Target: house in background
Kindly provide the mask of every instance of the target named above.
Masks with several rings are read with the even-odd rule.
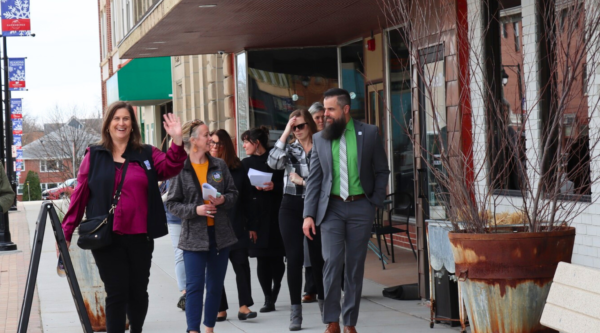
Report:
[[[28,170],[38,173],[42,191],[56,187],[70,178],[75,178],[88,145],[100,141],[100,134],[101,119],[78,119],[73,117],[63,124],[44,124],[45,135],[27,145],[23,146],[23,166],[17,188],[17,200],[22,200],[23,188]]]

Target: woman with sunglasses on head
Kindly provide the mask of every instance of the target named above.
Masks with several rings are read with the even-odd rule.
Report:
[[[301,330],[302,318],[302,273],[304,261],[304,249],[303,216],[305,185],[305,180],[309,174],[309,162],[312,145],[312,135],[317,132],[317,126],[310,113],[306,110],[296,110],[291,113],[286,128],[270,153],[268,163],[271,168],[278,170],[285,170],[283,197],[279,213],[279,222],[287,259],[287,277],[291,302],[291,310],[289,331]],[[322,279],[316,282],[320,300],[323,295]],[[291,134],[291,139],[287,142]]]
[[[283,189],[283,171],[275,170],[266,165],[271,148],[268,147],[269,131],[265,126],[242,132],[243,147],[248,157],[242,160],[245,170],[253,169],[272,174],[272,180],[262,186],[252,186],[250,193],[250,197],[242,198],[251,202],[252,211],[249,222],[249,230],[256,232],[256,237],[249,247],[249,256],[257,258],[257,275],[265,297],[264,306],[260,309],[260,313],[275,311],[275,305],[281,286],[281,282],[286,269],[283,259],[285,252],[279,228],[278,218]]]
[[[224,160],[228,167],[235,185],[239,192],[239,196],[233,208],[228,211],[229,219],[235,232],[238,242],[230,247],[229,258],[235,272],[237,286],[239,306],[238,319],[243,320],[257,317],[257,313],[248,308],[254,304],[251,293],[251,279],[250,266],[248,258],[248,247],[250,239],[254,242],[256,239],[256,232],[248,230],[247,217],[251,209],[251,201],[243,199],[250,197],[251,186],[247,175],[247,171],[243,166],[236,154],[234,146],[230,136],[224,128],[211,133],[210,152],[211,156]],[[224,321],[227,317],[228,303],[225,288],[223,288],[222,296],[217,321]]]
[[[185,308],[188,332],[199,333],[202,314],[204,308],[204,324],[206,333],[212,333],[217,317],[228,261],[229,247],[236,243],[237,239],[228,217],[228,211],[234,207],[238,196],[233,179],[225,162],[209,155],[209,133],[208,126],[196,119],[189,126],[184,126],[183,143],[190,152],[181,173],[171,180],[167,203],[167,207],[172,214],[182,219],[182,228],[179,245],[183,252],[186,277],[186,303]],[[208,184],[217,190],[216,196],[210,195],[206,197],[202,194]],[[202,299],[206,287],[206,300]]]

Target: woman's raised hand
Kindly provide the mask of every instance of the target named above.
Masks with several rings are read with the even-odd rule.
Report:
[[[297,119],[297,117],[293,116],[295,117],[290,118],[288,122],[284,131],[286,133],[289,135],[292,131],[293,126],[294,126]]]
[[[181,146],[183,142],[182,128],[180,118],[176,115],[172,113],[168,113],[163,116],[164,120],[163,123],[166,133],[172,137],[175,144]]]

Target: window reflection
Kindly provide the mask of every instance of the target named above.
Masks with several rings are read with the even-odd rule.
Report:
[[[412,121],[411,112],[412,104],[410,77],[410,60],[408,47],[398,30],[390,30],[388,34],[389,47],[388,51],[389,59],[388,67],[390,82],[391,120],[393,160],[392,161],[394,190],[398,195],[402,192],[407,193],[414,197],[414,151],[412,142],[410,138],[412,131],[411,125]],[[415,212],[410,212],[413,217]]]
[[[502,96],[500,109],[496,117],[497,125],[492,148],[497,154],[492,154],[497,160],[494,164],[496,168],[493,173],[492,178],[495,189],[512,191],[516,194],[521,194],[520,188],[524,188],[525,164],[525,133],[525,102],[523,83],[523,73],[522,32],[523,30],[521,12],[510,15],[501,14],[501,23],[503,27],[501,34],[501,70]]]
[[[351,114],[354,119],[365,122],[366,121],[365,106],[365,89],[363,51],[363,41],[362,40],[346,45],[340,48],[341,54],[342,87],[350,93],[352,99],[351,106]]]
[[[248,51],[248,78],[249,100],[249,114],[250,128],[263,125],[268,127],[271,131],[271,144],[278,138],[284,130],[291,112],[299,108],[308,109],[312,103],[323,100],[323,93],[328,89],[338,87],[337,56],[337,51],[335,47],[323,48],[287,49],[252,51]]]

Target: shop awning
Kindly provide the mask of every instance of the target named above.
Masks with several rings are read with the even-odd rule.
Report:
[[[271,48],[339,45],[357,38],[370,36],[371,31],[378,31],[386,25],[387,21],[378,1],[370,0],[243,0],[163,0],[132,30],[119,46],[119,54],[125,59],[148,57],[201,54],[214,54],[220,51],[231,53],[253,48]]]
[[[171,61],[171,57],[160,57],[156,58],[152,58],[134,59],[129,62],[112,76],[107,82],[107,103],[109,104],[117,100],[126,101],[138,106],[149,105],[157,105],[172,99]]]

